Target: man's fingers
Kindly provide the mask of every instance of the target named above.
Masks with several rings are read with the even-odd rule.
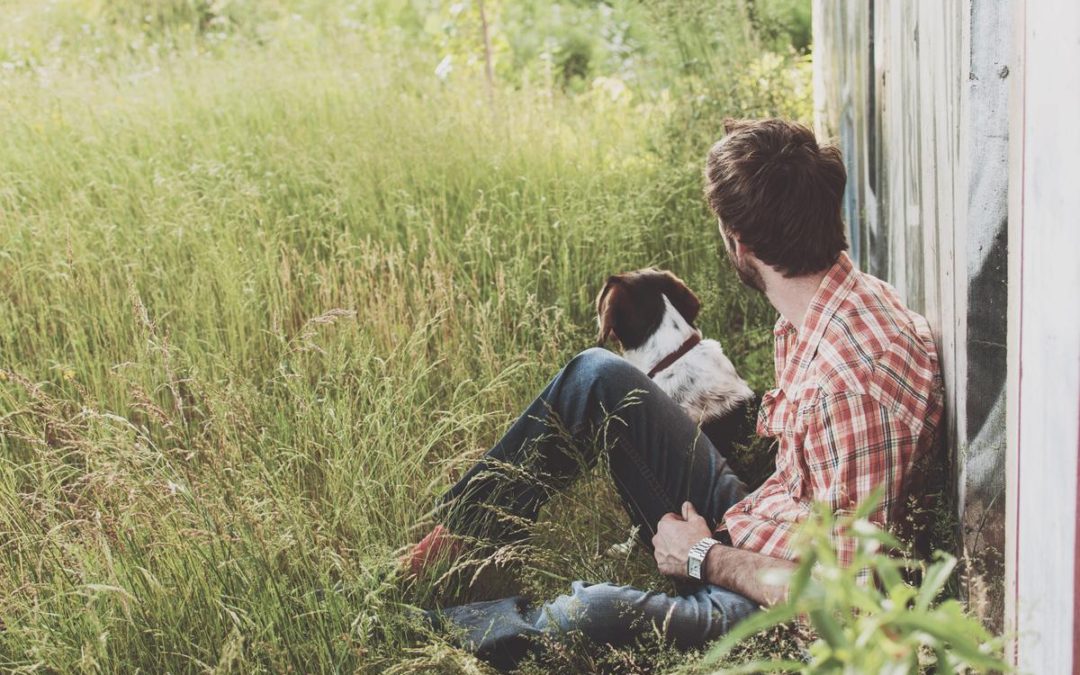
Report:
[[[663,523],[669,521],[680,521],[685,519],[679,516],[680,515],[670,512],[661,517],[659,522]]]
[[[701,518],[691,502],[687,501],[683,503],[682,508],[683,520],[689,521],[694,518]]]

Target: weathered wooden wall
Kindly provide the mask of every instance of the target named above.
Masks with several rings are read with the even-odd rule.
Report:
[[[1014,0],[1017,49],[1010,129],[1010,227],[1009,374],[1009,444],[1007,480],[1009,492],[1007,627],[1016,638],[1016,654],[1020,673],[1077,673],[1080,669],[1080,484],[1080,268],[1080,88],[1080,3],[1075,0]]]
[[[947,425],[963,544],[972,570],[969,600],[991,623],[1000,624],[1003,602],[1006,327],[1007,285],[1008,87],[1011,27],[1008,2],[968,0],[814,0],[815,107],[818,134],[839,141],[850,173],[845,208],[853,256],[861,268],[892,283],[911,306],[927,316],[938,338],[948,399]]]

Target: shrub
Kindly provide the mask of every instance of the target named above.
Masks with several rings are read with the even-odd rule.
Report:
[[[725,672],[880,673],[1012,671],[1002,657],[1002,639],[993,637],[977,619],[968,614],[957,598],[938,600],[957,563],[955,556],[938,551],[929,565],[906,557],[889,554],[904,549],[895,538],[866,519],[880,498],[880,490],[851,514],[837,517],[821,506],[801,529],[799,546],[800,566],[790,575],[788,600],[743,622],[714,647],[698,667],[720,666],[736,644],[765,630],[805,616],[818,637],[809,647],[806,660],[764,660],[724,668]],[[850,566],[840,566],[829,536],[839,530],[857,539],[857,552]],[[913,571],[922,581],[916,585],[905,580]]]

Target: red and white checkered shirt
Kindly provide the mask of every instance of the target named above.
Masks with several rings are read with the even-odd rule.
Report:
[[[776,557],[794,559],[793,534],[797,525],[808,517],[812,501],[825,502],[835,514],[851,510],[880,484],[884,486],[883,502],[870,520],[887,526],[901,516],[914,460],[931,449],[942,414],[943,393],[936,351],[927,320],[904,307],[891,285],[854,269],[851,259],[843,252],[823,280],[799,330],[781,317],[774,331],[777,387],[764,395],[757,425],[757,434],[777,439],[776,470],[762,486],[727,511],[724,522],[735,546]],[[835,540],[841,564],[849,563],[854,551],[854,541],[841,535]]]

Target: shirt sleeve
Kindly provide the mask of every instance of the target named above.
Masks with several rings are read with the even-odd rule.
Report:
[[[879,486],[885,487],[882,501],[870,515],[870,521],[887,528],[903,502],[907,475],[918,446],[918,434],[872,397],[859,393],[822,394],[810,413],[804,445],[803,457],[814,494],[839,516],[849,513]],[[841,532],[834,532],[834,539],[841,564],[848,565],[854,554],[855,540]]]

